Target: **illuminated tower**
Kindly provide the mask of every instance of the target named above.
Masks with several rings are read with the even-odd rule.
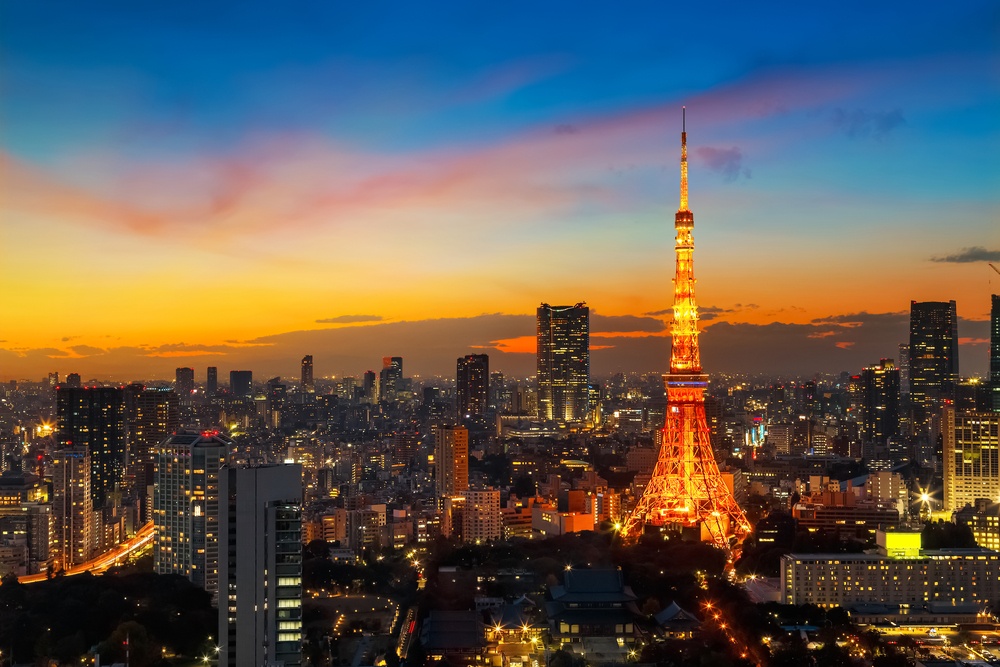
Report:
[[[651,479],[637,505],[622,526],[621,535],[626,542],[635,542],[647,526],[690,528],[700,527],[701,539],[730,552],[734,539],[740,541],[751,531],[751,527],[720,472],[712,450],[704,403],[708,377],[702,372],[698,339],[698,321],[693,264],[693,214],[688,207],[686,132],[682,127],[680,205],[675,217],[676,255],[670,371],[664,378],[668,401],[667,412],[658,459]]]

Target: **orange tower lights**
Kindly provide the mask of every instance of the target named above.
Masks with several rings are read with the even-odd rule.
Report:
[[[700,526],[702,538],[731,553],[734,541],[741,541],[752,529],[722,476],[714,457],[705,413],[704,398],[708,377],[702,370],[698,337],[698,321],[693,263],[694,242],[693,237],[694,217],[688,206],[688,174],[685,118],[682,122],[680,205],[675,217],[676,254],[670,372],[664,376],[668,405],[659,454],[651,479],[635,508],[623,524],[620,534],[625,542],[635,542],[648,525],[657,526],[674,525],[691,528]]]

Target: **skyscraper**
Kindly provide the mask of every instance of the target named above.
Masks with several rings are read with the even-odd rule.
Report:
[[[218,664],[232,667],[279,664],[285,667],[299,667],[302,663],[302,546],[301,537],[302,467],[298,463],[245,468],[226,467],[220,474],[219,538],[220,542],[219,580],[219,641],[221,648]]]
[[[135,382],[124,389],[125,402],[127,457],[126,477],[135,488],[135,495],[140,501],[140,508],[143,520],[152,519],[152,505],[147,490],[154,482],[154,474],[158,445],[180,427],[179,398],[172,389],[161,387],[146,387]]]
[[[94,508],[91,490],[91,459],[86,446],[75,446],[58,450],[52,454],[52,478],[53,484],[52,507],[55,525],[52,537],[52,553],[58,569],[65,569],[89,559],[93,556],[95,543],[94,526]]]
[[[468,453],[469,433],[464,426],[439,426],[434,429],[435,443],[435,486],[436,496],[440,498],[462,494],[468,489],[469,483]]]
[[[1000,412],[1000,295],[992,294],[990,352],[990,367],[991,403],[993,412]]]
[[[932,414],[940,407],[942,400],[948,397],[958,379],[959,370],[956,302],[919,302],[911,301],[910,326],[910,396],[912,408],[914,436],[926,440]]]
[[[121,388],[102,387],[86,388],[58,387],[56,392],[57,442],[60,449],[85,447],[90,457],[90,490],[94,507],[101,509],[110,495],[124,487],[126,460],[125,417],[124,393]]]
[[[314,392],[315,388],[313,372],[313,355],[305,355],[301,362],[301,383],[303,391]]]
[[[364,399],[368,401],[372,401],[376,400],[377,376],[375,372],[370,369],[363,374],[362,391]]]
[[[489,393],[489,357],[485,354],[473,354],[457,359],[456,391],[458,414],[460,419],[466,415],[482,415],[486,412]]]
[[[175,391],[180,398],[185,399],[193,393],[194,389],[194,368],[182,367],[175,370]]]
[[[234,396],[249,397],[253,395],[252,371],[248,370],[234,370],[230,372],[230,390]]]
[[[908,396],[910,392],[910,347],[908,343],[902,343],[898,345],[899,353],[900,393],[904,396]]]
[[[879,365],[863,368],[860,377],[860,416],[859,421],[863,455],[867,458],[872,458],[878,448],[885,448],[890,439],[897,436],[899,423],[900,373],[891,359],[882,359]]]
[[[942,433],[944,500],[945,510],[958,511],[967,504],[975,505],[978,498],[985,498],[995,503],[1000,496],[1000,414],[993,412],[963,412],[955,410],[953,406],[947,404],[942,410]]]
[[[216,432],[184,432],[172,436],[158,446],[153,519],[155,523],[154,568],[158,574],[181,574],[217,598],[219,579],[219,473],[226,463],[231,442]]]
[[[206,394],[211,397],[216,395],[218,391],[218,371],[217,367],[207,367],[206,386]]]
[[[379,400],[382,401],[392,400],[395,396],[396,392],[403,377],[403,361],[402,357],[383,357],[383,366],[379,375]]]
[[[572,306],[551,306],[543,302],[537,310],[537,359],[538,413],[539,419],[563,422],[583,421],[587,417],[589,410],[590,361],[589,356],[589,309],[583,302]]]

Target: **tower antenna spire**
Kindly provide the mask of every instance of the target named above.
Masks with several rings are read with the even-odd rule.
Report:
[[[687,157],[686,134],[686,107],[682,107],[682,122],[681,145],[681,169],[680,200],[679,211],[688,211],[688,172]]]

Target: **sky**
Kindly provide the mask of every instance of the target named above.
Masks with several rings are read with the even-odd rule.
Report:
[[[852,371],[892,356],[906,339],[910,301],[957,301],[962,375],[984,374],[987,366],[990,295],[1000,289],[1000,216],[1000,6],[996,2],[682,3],[651,2],[351,3],[321,1],[136,3],[3,0],[0,11],[0,380],[41,378],[50,371],[108,380],[171,379],[176,367],[254,369],[255,377],[296,376],[302,355],[313,354],[317,376],[358,375],[390,355],[404,357],[405,375],[453,375],[456,357],[486,352],[492,369],[523,376],[534,371],[534,313],[540,302],[591,306],[593,374],[666,371],[673,269],[673,215],[678,205],[680,107],[686,106],[703,360],[706,371],[789,374]]]

